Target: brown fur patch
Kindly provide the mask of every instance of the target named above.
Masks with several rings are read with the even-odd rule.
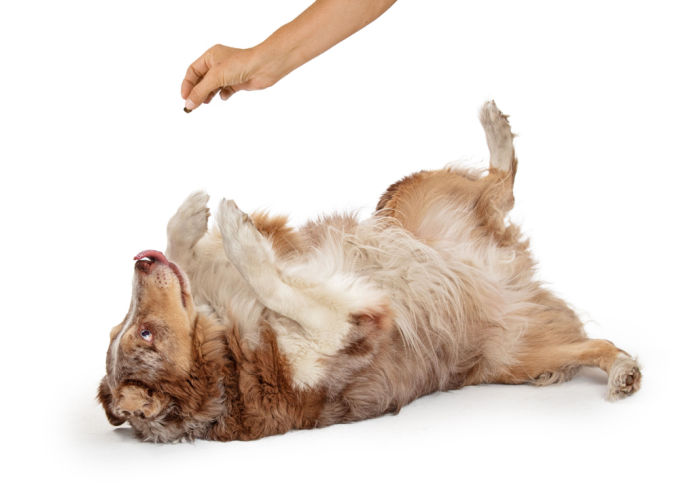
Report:
[[[288,218],[284,216],[272,216],[264,212],[256,212],[250,215],[255,226],[261,233],[269,238],[277,255],[283,258],[301,252],[302,248],[302,241],[297,232],[292,228],[288,226]]]
[[[323,393],[319,391],[299,391],[291,388],[288,363],[278,350],[274,332],[264,323],[261,330],[261,344],[254,350],[246,349],[238,340],[236,350],[239,360],[240,429],[237,439],[247,440],[260,438],[267,435],[283,433],[293,429],[301,429],[314,427],[323,402]]]

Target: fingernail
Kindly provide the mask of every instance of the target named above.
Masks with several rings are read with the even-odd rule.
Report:
[[[194,109],[195,105],[190,99],[187,99],[185,105],[185,110],[189,112],[190,111]]]

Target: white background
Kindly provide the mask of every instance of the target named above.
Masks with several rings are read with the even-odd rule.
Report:
[[[698,34],[693,2],[555,1],[400,1],[375,23],[263,92],[240,93],[186,115],[178,91],[187,65],[213,43],[250,47],[304,9],[309,0],[226,2],[6,2],[0,10],[1,85],[2,355],[3,497],[112,498],[130,497],[333,498],[574,498],[634,496],[638,498],[697,498],[698,222]],[[643,389],[628,401],[604,402],[605,376],[596,370],[585,371],[572,382],[547,388],[484,386],[424,397],[394,416],[245,443],[143,444],[127,429],[111,428],[93,397],[103,372],[109,329],[121,320],[128,306],[133,255],[146,248],[164,249],[166,221],[189,191],[206,188],[215,202],[228,195],[247,211],[262,207],[291,215],[295,225],[321,212],[359,208],[367,215],[387,185],[414,170],[439,167],[454,159],[487,160],[487,149],[476,117],[480,104],[491,97],[511,116],[520,162],[513,219],[522,224],[541,263],[539,276],[581,312],[591,336],[607,338],[639,357],[644,369]]]

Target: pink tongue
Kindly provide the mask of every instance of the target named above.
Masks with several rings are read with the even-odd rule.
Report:
[[[144,250],[136,255],[133,260],[140,260],[146,258],[168,265],[169,263],[167,259],[164,254],[158,251],[154,250]]]

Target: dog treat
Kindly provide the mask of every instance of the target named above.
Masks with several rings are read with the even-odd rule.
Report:
[[[185,113],[189,113],[193,110],[186,108],[188,107],[184,107],[183,109]]]
[[[607,398],[618,399],[639,390],[642,375],[636,360],[607,340],[589,339],[576,313],[535,279],[535,262],[518,227],[505,219],[514,202],[513,185],[517,167],[510,124],[492,101],[481,109],[481,119],[491,156],[487,172],[453,167],[415,173],[391,185],[379,200],[374,216],[362,221],[351,215],[324,216],[296,230],[287,225],[287,219],[262,213],[244,214],[233,201],[221,201],[217,215],[218,230],[208,232],[208,195],[200,191],[189,196],[168,223],[167,254],[149,249],[135,256],[132,303],[125,319],[111,331],[106,373],[97,393],[110,423],[120,425],[128,421],[142,440],[165,442],[187,439],[250,440],[295,429],[308,429],[395,413],[421,395],[483,383],[547,385],[571,379],[582,366],[596,366],[608,373]]]

